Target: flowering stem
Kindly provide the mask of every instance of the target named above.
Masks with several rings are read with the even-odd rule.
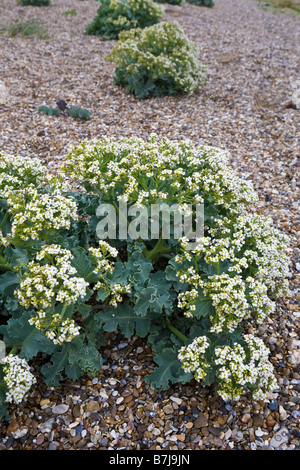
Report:
[[[144,252],[143,252],[146,258],[150,259],[151,261],[155,261],[159,254],[167,253],[171,251],[171,248],[169,247],[164,247],[164,239],[162,238],[160,238],[155,246],[152,250],[148,251],[149,250],[144,250]]]
[[[7,210],[1,222],[0,226],[0,230],[3,228],[9,216],[9,214],[8,210]]]
[[[68,305],[66,303],[63,307],[60,315],[61,319],[62,320]]]
[[[10,354],[14,355],[15,354],[19,351],[19,347],[18,346],[14,346],[14,348],[13,346],[9,353]]]
[[[167,326],[170,330],[171,331],[182,341],[185,343],[186,342],[188,338],[184,335],[176,328],[171,324],[169,323],[168,322]]]

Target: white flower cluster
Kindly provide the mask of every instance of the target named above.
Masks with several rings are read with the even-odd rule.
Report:
[[[94,273],[99,275],[100,279],[94,286],[94,290],[104,289],[108,292],[110,296],[109,305],[116,307],[118,302],[123,301],[122,294],[127,294],[131,292],[131,286],[128,284],[124,285],[120,284],[112,284],[107,280],[105,275],[108,273],[112,273],[114,269],[114,263],[108,258],[112,257],[116,258],[118,254],[118,251],[108,243],[106,241],[100,240],[99,243],[99,248],[92,247],[88,249],[91,254],[93,258],[96,263],[96,267]]]
[[[27,308],[31,305],[38,309],[44,309],[51,306],[56,302],[60,302],[67,305],[75,302],[80,298],[84,298],[86,295],[88,284],[83,278],[76,276],[77,271],[71,264],[71,260],[73,256],[70,250],[64,249],[57,245],[45,245],[36,256],[34,261],[31,261],[28,265],[25,275],[20,284],[20,288],[16,292],[21,304]],[[44,263],[38,263],[44,260]]]
[[[121,31],[140,27],[142,28],[157,23],[164,13],[164,8],[152,0],[101,0],[101,4],[93,21],[87,28],[86,31],[89,34],[100,35],[107,39],[117,39]]]
[[[62,315],[58,314],[51,315],[51,320],[47,324],[47,329],[45,333],[48,338],[51,339],[54,344],[62,344],[66,342],[71,342],[76,336],[80,334],[80,327],[75,324],[74,320],[69,318],[62,320]],[[36,321],[32,318],[30,323],[35,325],[38,329],[45,330],[45,325],[41,322],[39,316]]]
[[[109,198],[115,190],[115,198],[129,203],[154,204],[161,201],[176,203],[184,208],[189,203],[195,204],[203,202],[205,196],[210,197],[214,204],[234,207],[255,202],[257,197],[250,182],[237,177],[227,164],[229,155],[226,151],[208,146],[195,147],[190,140],[175,142],[165,138],[159,139],[153,134],[148,142],[135,137],[117,140],[111,137],[104,137],[99,141],[93,140],[89,142],[85,141],[79,146],[72,149],[66,159],[63,169],[66,175],[70,175],[75,180],[88,183],[98,189]]]
[[[78,219],[76,202],[71,198],[63,196],[58,189],[51,194],[40,194],[37,189],[32,186],[22,190],[16,190],[10,193],[7,199],[9,210],[13,217],[11,232],[11,237],[18,237],[23,240],[38,239],[43,232],[52,231],[69,228],[72,219],[74,220]]]
[[[178,294],[178,307],[184,311],[184,315],[189,318],[193,317],[197,302],[211,299],[214,310],[214,314],[210,316],[211,326],[210,331],[217,333],[224,331],[233,332],[240,323],[244,320],[249,319],[254,315],[258,322],[262,322],[268,314],[271,314],[275,308],[275,304],[268,296],[267,286],[259,280],[249,276],[244,280],[241,275],[231,276],[225,272],[220,275],[209,276],[208,281],[203,281],[192,265],[191,267],[177,271],[177,276],[181,283],[189,283],[189,289]],[[182,261],[182,257],[177,256],[176,261]]]
[[[0,151],[0,198],[7,198],[12,191],[17,190],[24,189],[31,184],[35,187],[42,185],[45,181],[47,177],[47,171],[46,167],[42,165],[40,161],[36,159],[25,157],[8,155]]]
[[[111,12],[111,16],[107,16],[106,19],[107,23],[109,23],[115,26],[120,26],[124,29],[130,29],[139,27],[139,19],[143,17],[143,16],[148,17],[148,21],[150,24],[153,17],[153,21],[157,20],[163,15],[164,11],[163,7],[157,5],[154,1],[150,0],[126,0],[126,2],[123,0],[110,0],[109,9]]]
[[[122,31],[119,36],[119,41],[108,56],[107,60],[113,62],[121,69],[124,76],[124,84],[126,84],[126,77],[130,82],[130,77],[135,76],[144,78],[146,73],[154,81],[164,80],[168,79],[173,82],[176,89],[188,94],[192,93],[204,83],[206,68],[201,64],[197,58],[198,54],[197,46],[185,36],[184,32],[180,26],[176,21],[165,21],[141,29],[137,28],[126,31]]]
[[[228,270],[239,274],[245,271],[255,272],[255,276],[268,287],[268,289],[277,295],[288,294],[288,289],[287,278],[289,267],[288,249],[289,241],[288,236],[273,226],[272,219],[259,215],[242,212],[244,213],[234,216],[231,220],[227,218],[219,219],[215,220],[216,227],[208,229],[211,236],[205,238],[193,252],[198,255],[202,253],[207,264],[216,264],[222,261],[228,260],[232,265]]]
[[[267,289],[262,283],[249,277],[244,281],[242,277],[238,275],[231,278],[228,274],[224,273],[220,275],[210,276],[208,281],[204,287],[204,294],[210,298],[215,308],[215,314],[210,317],[212,325],[211,332],[220,332],[226,330],[233,332],[240,323],[244,320],[251,318],[251,314],[254,314],[258,321],[262,321],[266,316],[274,311],[275,307],[275,303],[271,301],[267,295]],[[249,290],[249,296],[247,293]]]
[[[162,12],[164,11],[162,7],[158,5],[157,5],[151,0],[126,0],[126,2],[123,1],[125,0],[110,0],[110,4],[109,9],[112,10],[120,11],[124,10],[124,4],[131,12],[136,13],[140,13],[145,11],[149,11],[154,13],[158,12]]]
[[[266,399],[270,392],[274,391],[278,386],[274,373],[274,369],[268,358],[269,350],[264,344],[262,340],[251,335],[245,335],[246,349],[236,342],[233,347],[228,346],[220,346],[215,349],[216,360],[215,362],[218,367],[217,375],[220,381],[220,385],[218,393],[225,401],[239,399],[242,393],[250,391],[254,400],[262,400]]]
[[[196,272],[195,268],[191,266],[188,269],[179,271],[177,272],[177,276],[181,283],[188,283],[190,287],[187,291],[179,293],[177,306],[184,311],[184,315],[188,318],[193,318],[193,313],[196,308],[196,303],[199,298],[199,289],[203,288],[205,284],[201,279],[201,276]],[[176,257],[176,260],[179,261],[179,257]]]
[[[34,261],[29,262],[23,279],[21,280],[20,287],[15,293],[21,304],[28,309],[31,305],[36,309],[36,313],[31,315],[30,324],[35,325],[37,329],[46,332],[46,335],[56,343],[60,344],[65,341],[71,341],[75,336],[79,334],[79,327],[75,326],[73,319],[64,319],[63,315],[53,314],[51,309],[47,311],[48,308],[55,308],[56,303],[61,303],[65,306],[75,303],[78,299],[86,296],[89,283],[84,280],[84,278],[76,276],[77,270],[70,264],[73,256],[70,251],[62,248],[58,245],[45,245],[36,256]]]
[[[249,319],[253,313],[258,321],[263,321],[266,316],[274,311],[276,303],[270,299],[277,296],[288,294],[288,280],[289,258],[288,237],[273,226],[271,219],[247,213],[243,210],[240,214],[232,213],[232,218],[215,219],[212,227],[207,230],[209,235],[197,240],[198,244],[196,248],[192,250],[187,249],[187,240],[181,239],[182,253],[175,256],[175,261],[180,264],[186,261],[197,263],[204,260],[207,265],[215,265],[218,269],[220,264],[226,260],[229,264],[228,273],[218,274],[210,277],[204,282],[200,274],[193,267],[178,270],[177,275],[181,282],[187,282],[189,286],[188,290],[178,295],[178,306],[183,309],[186,316],[192,317],[197,301],[203,296],[212,299],[215,310],[215,316],[211,318],[213,326],[211,331],[220,332],[224,330],[233,331],[242,320]]]
[[[8,240],[7,239],[3,234],[2,230],[0,230],[0,247],[3,246],[7,247],[9,244]]]
[[[112,257],[116,258],[119,252],[107,242],[103,240],[99,240],[99,248],[91,247],[89,248],[89,252],[91,253],[94,260],[97,266],[94,271],[95,274],[108,272],[113,273],[113,264],[108,258]]]
[[[197,381],[204,379],[207,374],[208,370],[210,366],[205,358],[205,351],[209,348],[210,344],[208,338],[205,336],[201,336],[195,338],[189,345],[181,347],[179,351],[178,358],[182,363],[182,366],[185,372],[193,373],[194,377]]]
[[[3,363],[4,380],[8,389],[6,393],[6,401],[12,403],[18,404],[22,402],[25,396],[36,381],[34,375],[30,372],[30,368],[27,362],[15,355],[10,354],[0,361],[2,365]]]

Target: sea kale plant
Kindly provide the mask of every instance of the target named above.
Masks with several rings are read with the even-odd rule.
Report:
[[[211,385],[223,400],[238,400],[244,393],[256,400],[265,400],[269,393],[278,387],[267,347],[255,331],[275,311],[276,299],[288,292],[289,249],[287,237],[266,218],[252,211],[257,198],[250,181],[237,177],[228,165],[229,155],[226,151],[208,146],[196,146],[189,140],[176,142],[152,135],[147,141],[139,138],[119,139],[104,137],[98,141],[86,141],[71,150],[59,172],[53,177],[38,160],[0,154],[0,264],[1,340],[5,342],[6,353],[0,362],[0,393],[1,415],[5,416],[8,404],[21,402],[35,385],[34,359],[38,355],[43,364],[38,372],[48,386],[57,386],[65,377],[75,381],[84,374],[97,375],[102,367],[101,347],[105,345],[109,332],[118,332],[129,338],[136,335],[144,339],[153,351],[154,368],[145,379],[155,389],[166,389],[176,384],[197,380],[204,386]]]
[[[206,68],[199,62],[197,46],[187,38],[181,26],[176,21],[167,21],[142,29],[136,29],[120,33],[118,42],[106,59],[116,64],[114,83],[125,87],[127,93],[133,93],[139,98],[180,93],[190,94],[201,87],[205,80]]]
[[[128,30],[135,28],[143,28],[155,24],[160,20],[164,13],[164,9],[161,5],[157,5],[153,0],[101,0],[101,4],[94,19],[91,24],[87,26],[86,31],[87,35],[99,35],[106,39],[117,39],[121,31]]]

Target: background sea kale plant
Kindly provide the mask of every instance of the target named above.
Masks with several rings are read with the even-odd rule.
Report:
[[[179,382],[186,383],[193,378],[205,385],[213,384],[218,394],[225,400],[238,398],[241,394],[250,393],[254,399],[263,399],[277,387],[273,368],[268,358],[269,352],[260,338],[247,333],[247,326],[259,324],[274,311],[276,298],[287,293],[288,253],[288,240],[269,220],[247,210],[257,199],[250,182],[237,177],[228,166],[228,152],[205,146],[195,147],[191,141],[174,142],[152,135],[147,142],[139,138],[117,139],[105,137],[98,141],[84,142],[71,151],[59,173],[53,177],[37,160],[0,154],[0,267],[1,337],[6,346],[6,355],[0,366],[0,393],[1,415],[5,415],[8,402],[20,403],[36,381],[28,364],[38,355],[45,362],[39,371],[48,385],[55,386],[66,377],[74,380],[85,374],[98,374],[102,364],[100,349],[105,343],[107,332],[119,331],[127,337],[137,334],[152,347],[154,360],[158,366],[145,378],[152,387],[165,389]],[[121,203],[149,209],[153,204],[177,204],[183,213],[191,205],[204,204],[204,232],[191,250],[186,237],[176,238],[171,230],[169,238],[129,237],[120,234],[120,217],[116,219],[115,233],[106,239],[98,238],[96,229],[101,218],[97,209],[107,203],[118,211]],[[84,186],[82,191],[70,190],[73,182]]]
[[[85,120],[89,120],[91,117],[91,113],[89,110],[82,108],[73,105],[69,107],[66,104],[64,100],[62,100],[56,104],[58,104],[58,106],[54,108],[51,106],[43,105],[39,106],[38,110],[43,113],[47,115],[54,116],[58,116],[62,113],[64,116],[69,115],[70,117]]]
[[[204,83],[206,69],[197,59],[198,51],[196,45],[188,39],[179,24],[173,21],[167,21],[142,29],[135,29],[121,33],[118,42],[106,59],[116,64],[114,82],[125,87],[127,92],[135,94],[139,98],[144,98],[166,94],[186,93],[190,94],[200,87]]]
[[[91,24],[87,26],[86,33],[90,35],[99,35],[107,39],[117,39],[121,31],[128,30],[135,28],[143,28],[157,23],[164,14],[164,9],[161,5],[157,5],[154,1],[150,0],[101,0],[101,4],[94,19]]]

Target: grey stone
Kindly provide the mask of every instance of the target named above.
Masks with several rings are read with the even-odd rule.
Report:
[[[289,441],[289,433],[287,429],[285,428],[281,428],[272,438],[270,444],[271,447],[275,448],[279,448],[282,444],[290,442]]]
[[[52,410],[53,413],[56,414],[63,414],[67,412],[69,408],[69,405],[65,404],[61,404],[54,406]]]

